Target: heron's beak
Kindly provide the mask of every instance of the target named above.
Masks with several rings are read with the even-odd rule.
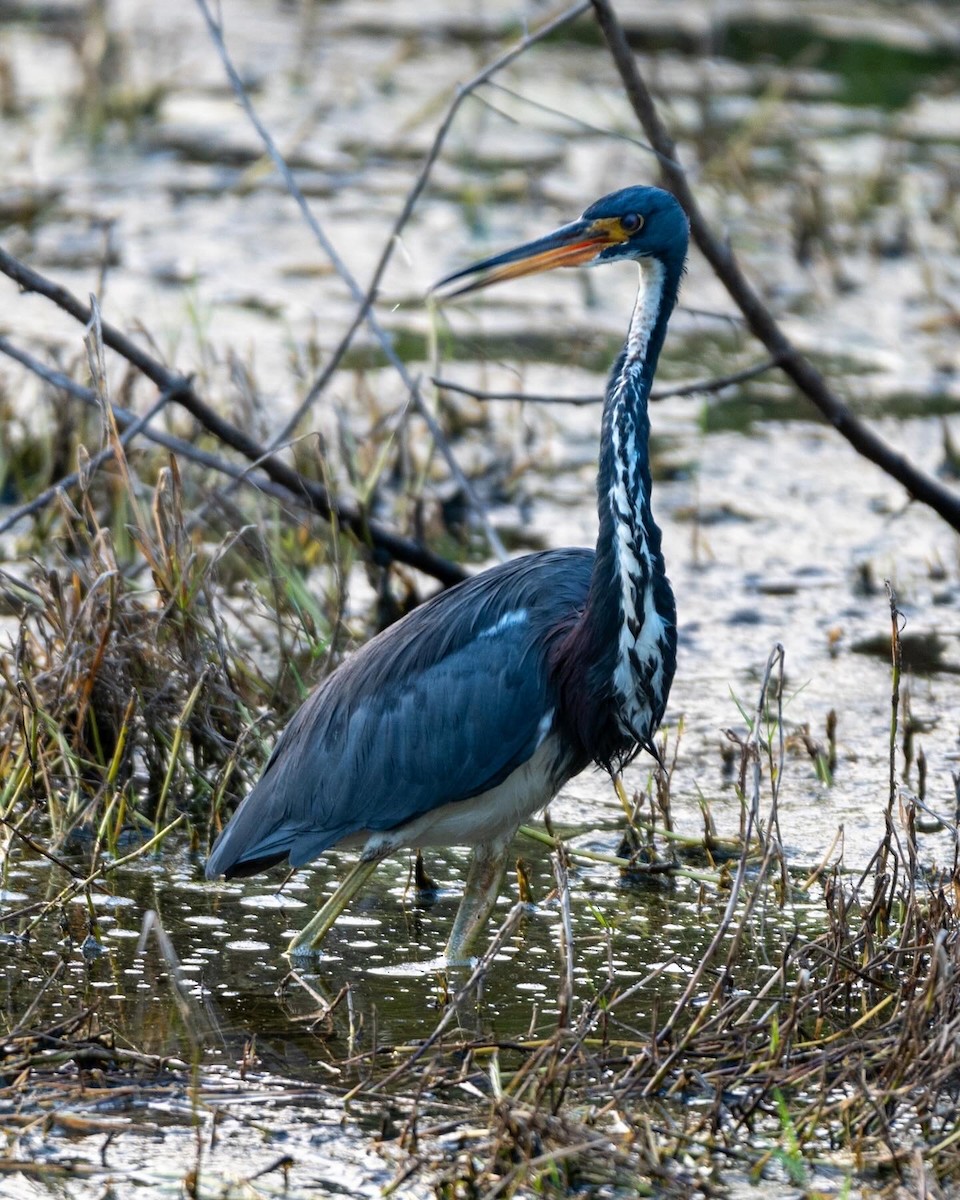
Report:
[[[628,237],[616,219],[601,218],[594,220],[581,220],[565,225],[548,235],[501,254],[488,258],[441,279],[430,290],[434,292],[442,290],[446,298],[462,295],[505,280],[565,267],[585,265],[593,262],[604,247],[625,241]],[[448,286],[462,280],[468,281],[450,291],[446,290]]]

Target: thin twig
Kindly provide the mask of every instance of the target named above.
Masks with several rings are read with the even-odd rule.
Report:
[[[602,403],[604,396],[600,393],[577,395],[562,395],[513,391],[490,391],[473,388],[441,378],[433,377],[432,381],[438,388],[454,393],[466,395],[478,401],[517,401],[555,405],[586,406]],[[659,401],[669,398],[714,393],[764,374],[775,368],[777,364],[773,359],[767,359],[760,363],[725,376],[706,378],[685,383],[652,389],[650,401]]]
[[[0,335],[0,352],[18,362],[45,382],[90,406],[99,409],[100,402],[94,389],[81,385],[68,375],[49,366],[13,343],[6,336]],[[230,464],[218,456],[198,448],[190,442],[161,431],[144,428],[141,432],[146,439],[200,465],[225,473],[230,473]],[[113,416],[122,431],[140,419],[132,412],[116,404],[111,404]],[[242,468],[243,472],[248,472],[250,468]]]
[[[484,80],[487,86],[527,106],[550,116],[561,118],[583,132],[616,141],[625,142],[655,156],[657,152],[650,144],[622,130],[593,124],[584,120],[576,115],[528,96],[501,83]],[[502,115],[502,110],[495,108],[491,103],[490,107]],[[589,3],[583,6],[583,10],[589,7]]]
[[[574,994],[574,945],[570,894],[566,855],[562,844],[558,844],[552,856],[552,865],[557,886],[561,920],[560,925],[559,947],[561,964],[558,993],[558,1028],[566,1028],[570,1023]]]

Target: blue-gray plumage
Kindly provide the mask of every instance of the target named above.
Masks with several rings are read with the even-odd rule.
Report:
[[[624,347],[611,372],[603,415],[598,482],[599,531],[596,550],[564,549],[534,554],[498,566],[432,599],[357,651],[316,689],[283,732],[258,783],[218,838],[206,866],[207,877],[249,875],[283,861],[300,867],[334,845],[361,845],[361,862],[290,949],[318,941],[378,861],[401,846],[475,845],[463,901],[447,949],[451,958],[463,955],[488,918],[502,878],[509,843],[520,824],[593,759],[613,773],[642,747],[652,751],[676,664],[676,614],[651,507],[647,397],[682,275],[688,236],[685,216],[672,196],[656,188],[634,187],[607,196],[555,233],[452,275],[441,285],[469,279],[460,292],[552,267],[631,259],[641,263],[642,283]]]
[[[548,670],[548,653],[564,623],[585,601],[593,555],[588,549],[568,549],[531,555],[500,565],[433,598],[351,655],[308,699],[286,727],[256,788],[223,833],[208,863],[208,874],[248,875],[286,859],[294,868],[311,861],[326,849],[360,832],[387,832],[446,803],[464,802],[498,785],[531,757],[548,732],[540,727],[543,714],[557,707],[558,698]],[[266,810],[262,798],[267,791],[283,803]],[[557,762],[558,778],[570,777],[566,762]],[[496,814],[477,814],[477,820],[496,822]]]

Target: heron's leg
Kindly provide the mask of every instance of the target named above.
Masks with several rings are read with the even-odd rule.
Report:
[[[334,892],[305,927],[289,943],[286,953],[291,956],[302,955],[314,950],[323,940],[343,910],[360,889],[386,855],[386,851],[378,856],[362,857],[351,869]]]
[[[513,833],[508,837],[475,847],[465,880],[464,893],[445,952],[449,961],[462,961],[467,958],[475,940],[484,928],[495,906],[506,870],[508,852]]]

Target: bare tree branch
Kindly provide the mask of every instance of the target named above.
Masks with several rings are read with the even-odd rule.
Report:
[[[189,379],[167,368],[114,326],[104,321],[102,328],[104,343],[124,358],[185,409],[206,429],[225,445],[237,451],[261,469],[268,477],[291,493],[305,496],[314,511],[353,533],[374,552],[414,567],[449,586],[467,577],[461,567],[437,555],[422,545],[399,535],[366,516],[356,505],[332,499],[321,484],[308,480],[280,459],[269,453],[243,431],[220,416],[199,397]],[[0,248],[0,271],[16,282],[23,290],[44,296],[85,326],[91,319],[91,310],[65,288],[30,268]]]
[[[663,180],[684,207],[689,219],[694,240],[743,314],[751,331],[767,348],[772,358],[854,449],[901,483],[914,498],[928,505],[954,528],[960,530],[960,496],[920,469],[886,443],[841,401],[814,365],[793,345],[741,270],[730,247],[715,236],[701,210],[677,156],[676,147],[660,117],[610,0],[592,0],[597,19],[624,85],[627,96],[642,127],[657,154]]]

